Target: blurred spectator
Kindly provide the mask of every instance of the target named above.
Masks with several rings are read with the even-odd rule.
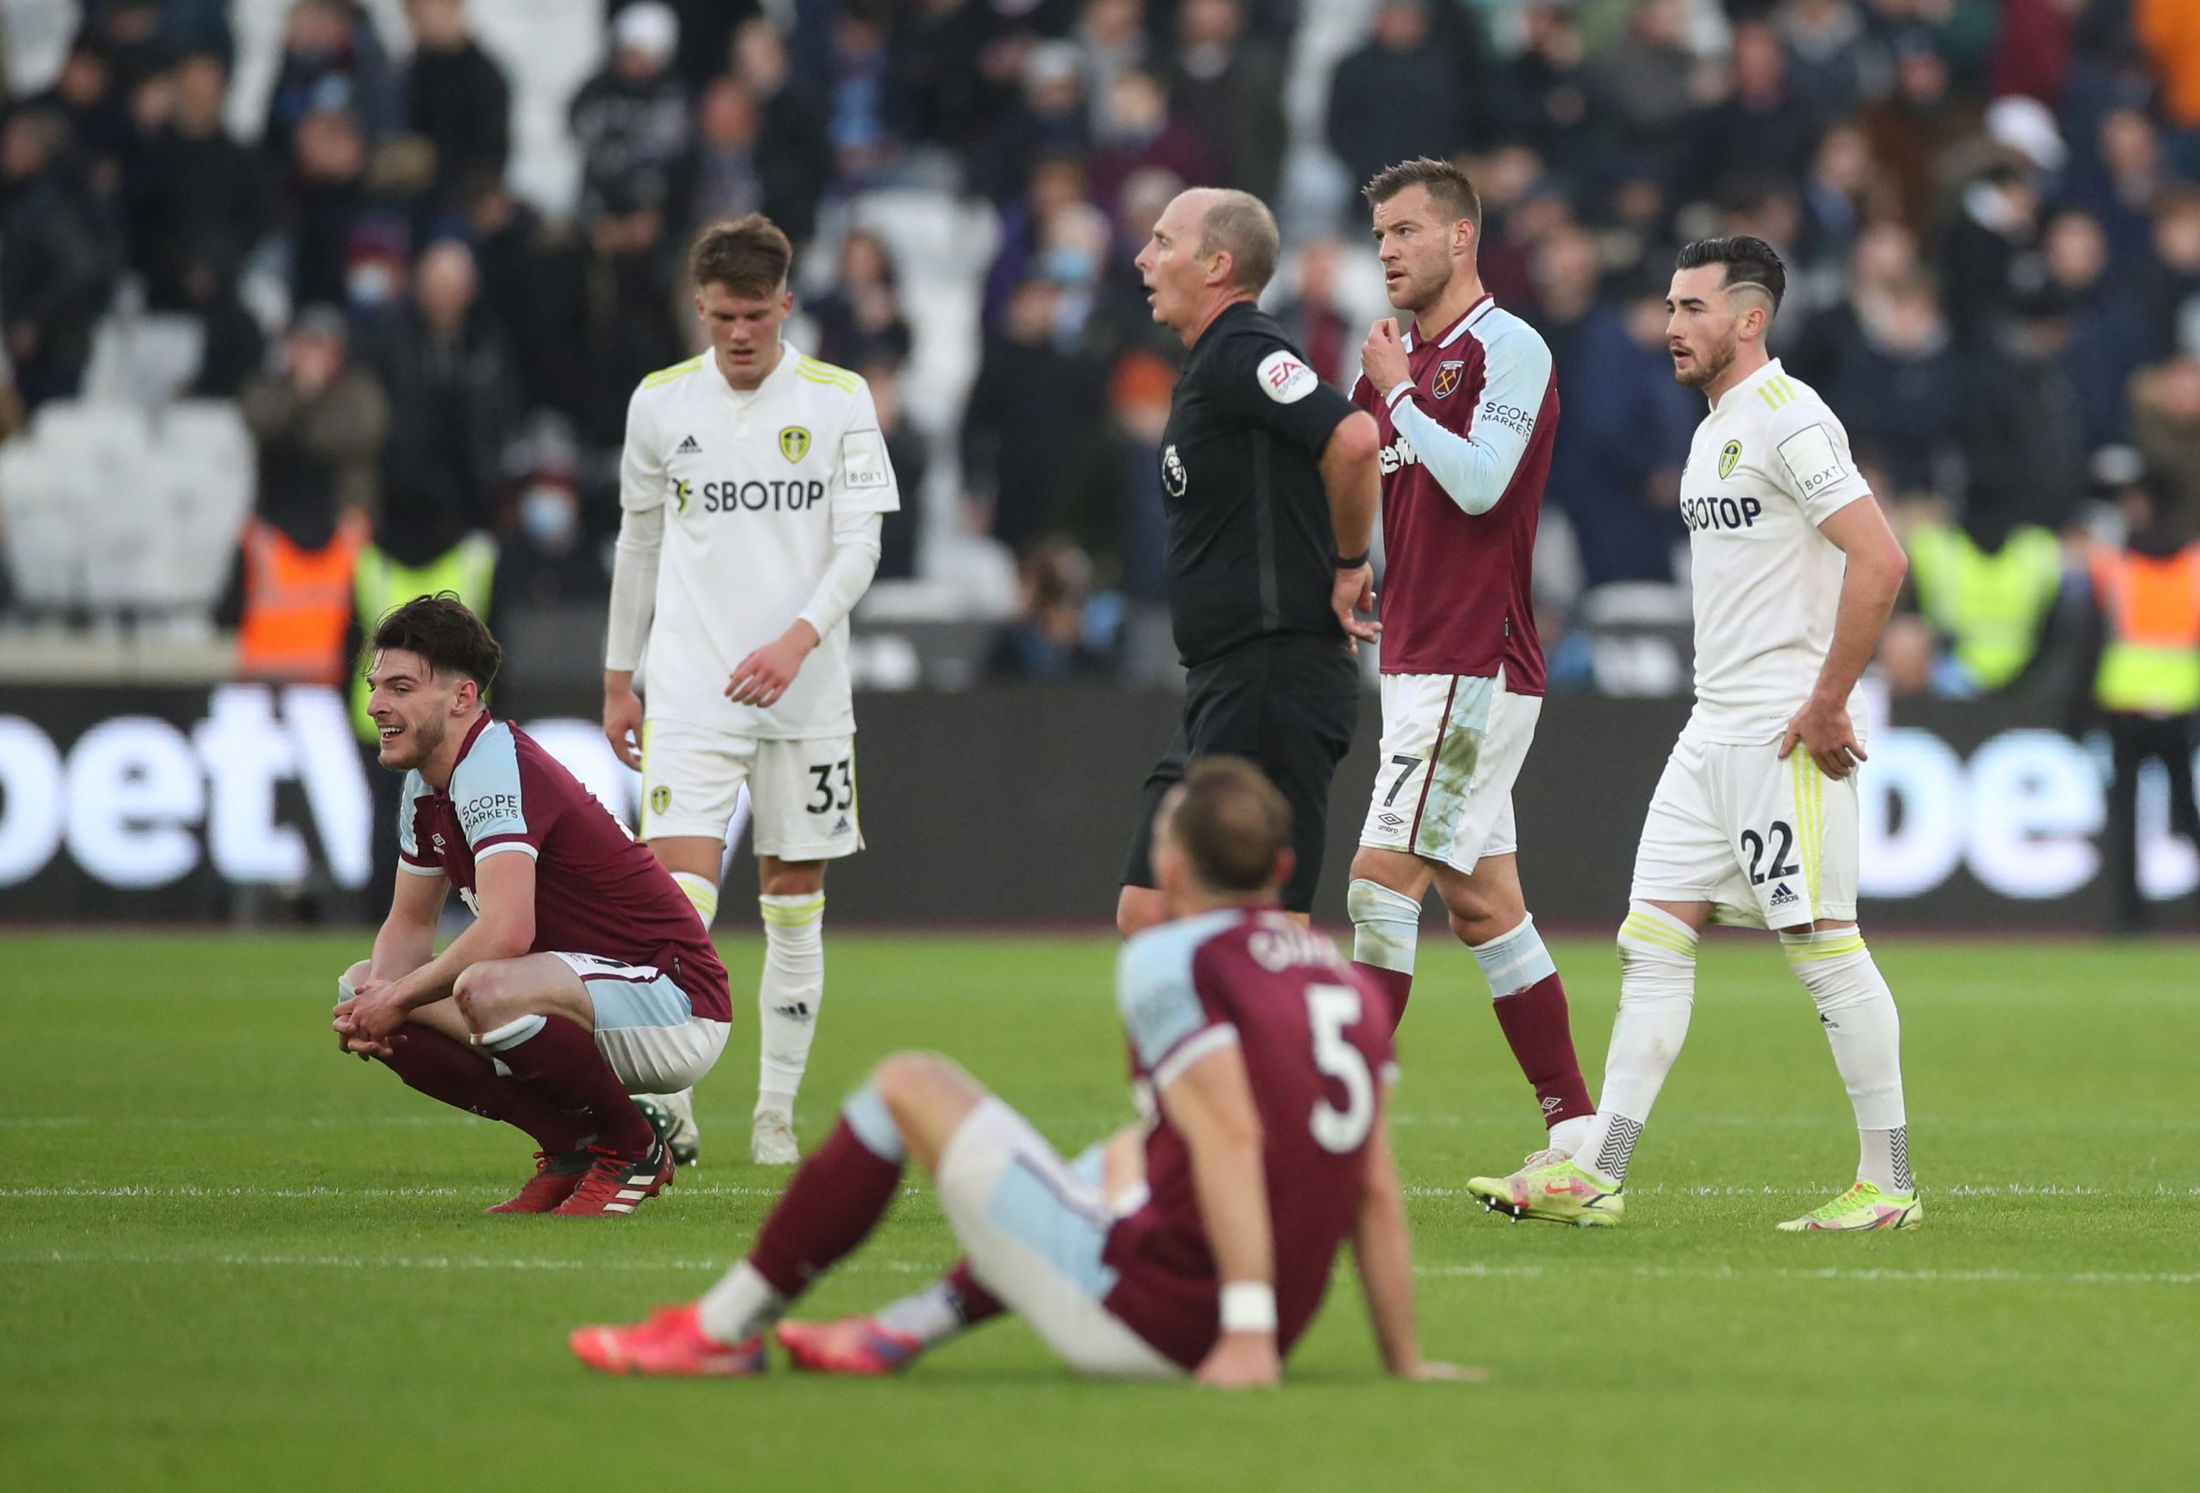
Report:
[[[613,210],[613,202],[627,211],[639,207],[661,212],[669,206],[671,170],[688,143],[690,127],[685,89],[670,65],[678,40],[678,22],[671,9],[659,0],[641,0],[618,13],[611,26],[611,60],[580,87],[569,108],[569,124],[582,157],[581,217],[589,222]]]
[[[1363,333],[1350,321],[1338,295],[1338,277],[1342,250],[1336,239],[1322,236],[1306,244],[1299,254],[1295,294],[1274,313],[1293,344],[1304,353],[1310,366],[1326,381],[1348,390],[1358,376],[1357,360]]]
[[[834,171],[833,147],[823,113],[803,90],[789,86],[790,70],[785,41],[772,21],[759,17],[737,27],[733,47],[734,72],[760,112],[756,151],[763,179],[764,210],[800,250],[815,235],[818,206]]]
[[[1692,195],[1712,197],[1738,178],[1791,182],[1802,175],[1815,142],[1816,128],[1803,103],[1796,98],[1787,77],[1786,55],[1776,31],[1766,22],[1751,19],[1734,27],[1724,97],[1698,111],[1691,125],[1692,158],[1687,177]]]
[[[78,391],[90,356],[93,328],[109,300],[118,266],[114,229],[86,182],[66,159],[67,124],[61,116],[42,106],[16,111],[0,127],[0,311],[17,390],[27,414],[49,399],[71,397]]]
[[[221,0],[104,0],[100,3],[81,5],[85,23],[79,37],[101,52],[111,70],[116,97],[131,96],[141,82],[160,71],[175,52],[207,48],[225,51],[228,44],[226,19],[206,12]]]
[[[232,279],[272,226],[272,201],[262,161],[228,133],[224,121],[227,72],[218,55],[199,53],[184,57],[163,81],[159,96],[165,112],[133,153],[125,188],[132,266],[144,277],[148,305],[155,310],[179,309],[195,302],[186,285],[188,271],[202,267],[225,279]]]
[[[1171,115],[1167,93],[1155,75],[1138,69],[1124,69],[1111,80],[1100,103],[1089,170],[1090,196],[1103,213],[1115,215],[1123,186],[1134,173],[1154,169],[1165,170],[1187,186],[1212,185],[1217,179],[1216,165],[1207,143]]]
[[[2143,282],[2144,310],[2152,337],[2148,355],[2159,359],[2179,350],[2200,353],[2200,188],[2180,183],[2166,189],[2157,199],[2152,239],[2154,259]]]
[[[2160,518],[2189,526],[2200,518],[2200,356],[2185,354],[2134,375],[2130,387],[2132,429],[2135,441],[2148,466],[2162,474],[2153,499]]]
[[[1887,95],[1867,108],[1863,117],[1877,168],[1889,181],[1904,224],[1923,238],[1937,223],[1943,194],[1942,159],[1951,146],[1975,133],[1978,112],[1955,93],[1950,69],[1929,31],[1908,26],[1896,32],[1891,51],[1893,84]]]
[[[1103,583],[1135,600],[1159,602],[1166,599],[1166,519],[1161,481],[1161,447],[1169,416],[1175,371],[1154,352],[1139,348],[1124,355],[1108,379],[1108,419],[1092,433],[1064,480],[1058,526],[1093,559]]]
[[[1049,41],[1030,48],[1023,65],[1021,94],[1016,104],[1002,113],[990,137],[970,167],[972,185],[983,195],[1004,204],[1033,187],[1043,164],[1053,161],[1081,161],[1090,137],[1081,59],[1074,44]]]
[[[854,187],[877,185],[898,160],[907,138],[906,112],[887,47],[887,13],[878,1],[846,0],[832,21],[828,128],[840,179]]]
[[[583,441],[600,448],[616,448],[623,442],[626,407],[636,385],[649,373],[682,360],[689,352],[675,321],[674,297],[667,292],[679,276],[680,246],[667,240],[662,213],[613,195],[590,228],[590,248],[585,267],[574,369],[578,403],[569,412]],[[679,315],[692,315],[684,295],[680,298]]]
[[[1690,0],[1646,0],[1635,9],[1628,27],[1599,72],[1598,91],[1631,145],[1668,172],[1675,164],[1686,121],[1693,106],[1693,87],[1701,65],[1687,44]]]
[[[348,273],[354,230],[368,205],[365,144],[357,122],[349,113],[331,110],[313,113],[300,120],[295,134],[295,162],[284,198],[287,208],[292,300],[293,305],[343,304],[348,298]]]
[[[2079,396],[2063,359],[2071,342],[2071,307],[2062,295],[2044,291],[2028,299],[1966,363],[1960,419],[1969,483],[1964,512],[2015,526],[2029,524],[2060,530],[2073,519],[2086,490],[2086,465]]]
[[[2099,222],[2083,211],[2065,210],[2051,219],[2044,237],[2046,273],[2050,290],[2068,299],[2073,308],[2072,343],[2065,359],[2078,393],[2085,448],[2089,453],[2129,439],[2126,390],[2131,376],[2149,355],[2148,334],[2135,297],[2110,279],[2108,242]]]
[[[510,401],[515,382],[509,350],[487,309],[479,304],[479,275],[471,250],[458,240],[445,240],[426,247],[414,268],[412,295],[389,333],[368,351],[390,404],[390,435],[383,452],[383,533],[450,534],[439,550],[467,531],[497,526],[493,505],[502,448],[517,418]]]
[[[903,498],[900,508],[883,516],[881,531],[881,554],[876,576],[881,579],[911,579],[916,575],[926,508],[924,494],[929,472],[929,449],[924,435],[907,422],[902,400],[900,360],[875,357],[854,365],[869,386],[895,479]]]
[[[1121,607],[1094,604],[1092,561],[1070,541],[1055,538],[1034,549],[1018,563],[1019,614],[998,633],[987,657],[983,673],[989,680],[1030,682],[1106,678],[1115,673],[1119,658]]]
[[[760,116],[749,90],[734,76],[722,75],[705,85],[697,105],[694,137],[672,172],[669,209],[687,237],[705,225],[764,210],[766,162],[759,150]]]
[[[279,165],[292,158],[294,136],[308,117],[333,112],[345,113],[359,122],[368,140],[380,140],[393,123],[392,90],[387,64],[372,23],[353,0],[295,0],[286,20],[278,74],[269,97],[260,147],[269,162]]]
[[[1082,445],[1100,405],[1099,375],[1081,351],[1060,346],[1053,335],[1062,292],[1048,280],[1030,279],[1020,284],[1010,298],[1002,334],[988,340],[967,405],[962,428],[962,464],[977,527],[1019,554],[1052,528],[1059,479]]]
[[[698,95],[707,83],[725,70],[732,45],[740,28],[758,18],[764,8],[760,0],[668,0],[677,22],[679,36],[673,65],[690,95]],[[604,8],[608,14],[620,8],[624,0],[608,0]]]
[[[983,0],[920,0],[899,14],[890,41],[898,90],[908,105],[911,140],[965,151],[979,143],[1012,95],[1001,77],[1013,49],[1008,19]]]
[[[1177,12],[1177,39],[1167,70],[1172,109],[1195,137],[1208,142],[1217,162],[1219,183],[1247,191],[1267,201],[1275,196],[1290,135],[1283,109],[1285,72],[1282,60],[1266,47],[1246,39],[1243,0],[1182,0]]]
[[[1536,263],[1541,311],[1536,324],[1550,348],[1559,386],[1562,436],[1554,449],[1548,491],[1572,521],[1586,588],[1619,581],[1671,581],[1673,548],[1686,538],[1677,503],[1679,472],[1700,406],[1675,384],[1663,344],[1662,314],[1633,318],[1600,298],[1600,272],[1592,239],[1570,225],[1549,236]]]
[[[510,88],[503,71],[473,38],[464,0],[407,0],[406,10],[416,47],[403,75],[406,127],[434,147],[435,186],[441,200],[454,203],[463,184],[479,177],[502,178],[510,151]]]
[[[1857,307],[1898,283],[1916,277],[1920,268],[1917,242],[1907,228],[1896,222],[1880,221],[1863,230],[1845,267],[1846,293],[1812,315],[1783,354],[1784,367],[1824,393],[1830,389],[1839,364],[1863,335]]]
[[[1500,136],[1529,144],[1559,172],[1572,172],[1587,165],[1603,144],[1602,97],[1586,61],[1586,47],[1569,5],[1557,0],[1531,0],[1524,12],[1526,44],[1497,81],[1494,126]]]
[[[181,278],[184,309],[195,315],[204,334],[198,370],[187,391],[194,398],[235,399],[264,365],[267,343],[260,322],[242,303],[234,266],[209,257],[194,257],[185,263]]]
[[[2041,657],[2062,587],[2062,547],[2054,533],[2035,525],[2010,526],[1991,511],[1969,514],[1961,527],[1936,519],[1915,524],[1903,538],[1912,564],[1909,580],[1911,599],[1932,647],[1929,680],[1932,692],[1945,698],[1968,698],[2015,689]]]
[[[2032,177],[2011,165],[2000,163],[1966,187],[1941,251],[1947,309],[1959,335],[1968,345],[1983,346],[1993,339],[1993,324],[2009,313],[2022,292],[2021,280],[2036,273],[2043,199]]]
[[[2143,112],[2133,107],[2108,110],[2098,127],[2097,160],[2078,177],[2073,195],[2102,225],[2108,239],[2112,267],[2120,277],[2138,273],[2148,263],[2154,226],[2151,208],[2169,184],[2155,127]]]
[[[513,195],[499,180],[477,180],[470,185],[466,223],[473,239],[484,303],[512,349],[522,402],[530,407],[549,407],[577,420],[583,397],[580,343],[573,330],[585,323],[588,286],[588,251],[565,223],[548,221]]]
[[[1960,364],[1933,284],[1922,275],[1914,275],[1869,289],[1854,302],[1858,333],[1838,350],[1820,391],[1841,417],[1856,449],[1872,452],[1892,487],[1889,495],[1935,491],[1948,449],[1954,444],[1963,386]]]
[[[1061,212],[1086,200],[1086,178],[1081,160],[1070,155],[1036,159],[1021,197],[1001,209],[999,247],[985,282],[982,328],[988,332],[996,331],[1006,317],[1008,303],[1017,286],[1038,273],[1048,222]]]
[[[806,310],[818,333],[817,355],[828,362],[851,368],[883,362],[898,366],[909,357],[912,335],[901,309],[892,257],[883,239],[871,229],[853,228],[842,239],[834,278],[829,290],[804,302]]]
[[[66,146],[71,164],[102,190],[113,186],[118,164],[128,152],[133,131],[127,101],[135,94],[138,79],[133,78],[127,88],[118,78],[106,48],[87,33],[79,33],[65,55],[53,86],[23,101],[24,106],[52,110],[66,122]]]
[[[1358,229],[1366,217],[1358,188],[1389,164],[1423,155],[1449,157],[1471,143],[1467,98],[1442,51],[1430,47],[1431,24],[1427,0],[1380,0],[1369,41],[1341,61],[1331,79],[1325,137],[1348,173],[1352,194],[1345,206],[1346,219]]]
[[[1147,69],[1149,48],[1144,0],[1083,0],[1071,38],[1078,51],[1084,75],[1084,93],[1093,110],[1093,125],[1096,131],[1103,128],[1109,93],[1118,79],[1128,72]]]
[[[1797,103],[1813,120],[1824,122],[1845,116],[1857,105],[1864,89],[1865,27],[1854,0],[1790,0],[1779,9],[1774,22],[1787,54],[1787,70]]]
[[[256,378],[242,391],[241,411],[258,447],[258,511],[306,548],[319,548],[335,532],[340,513],[355,512],[372,517],[380,512],[379,467],[390,416],[384,392],[372,372],[349,362],[347,331],[342,313],[329,306],[306,307],[294,320],[283,344],[281,366]]]
[[[2112,899],[2113,928],[2125,934],[2144,930],[2148,914],[2139,883],[2136,805],[2139,773],[2158,760],[2168,775],[2170,830],[2200,850],[2200,811],[2195,808],[2193,759],[2196,725],[2200,725],[2200,544],[2194,544],[2190,523],[2172,515],[2172,502],[2160,482],[2142,481],[2125,486],[2117,502],[2127,533],[2122,546],[2096,545],[2089,556],[2094,608],[2089,629],[2084,694],[2072,714],[2097,717],[2108,734],[2113,769],[2102,841]]]
[[[1828,129],[1820,138],[1801,189],[1802,227],[1796,262],[1789,267],[1791,295],[1801,289],[1806,307],[1822,306],[1838,298],[1847,267],[1871,207],[1873,181],[1868,142],[1861,128],[1844,122]]]
[[[511,536],[500,546],[492,594],[497,611],[575,606],[602,602],[608,599],[610,578],[600,548],[587,542],[579,491],[570,473],[550,470],[530,473],[519,490]]]

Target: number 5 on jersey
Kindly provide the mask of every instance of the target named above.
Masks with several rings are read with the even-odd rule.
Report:
[[[1314,1107],[1309,1121],[1315,1142],[1333,1154],[1348,1154],[1359,1148],[1368,1136],[1375,1114],[1375,1083],[1363,1053],[1344,1039],[1344,1029],[1362,1020],[1362,993],[1347,985],[1316,984],[1305,990],[1316,1068],[1344,1086],[1347,1106],[1340,1111],[1325,1098]]]

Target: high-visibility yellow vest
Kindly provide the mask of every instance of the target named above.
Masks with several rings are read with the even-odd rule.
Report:
[[[377,733],[366,708],[370,692],[364,676],[372,661],[371,638],[379,619],[398,606],[423,596],[451,590],[472,612],[485,617],[489,608],[496,558],[496,543],[485,534],[475,533],[419,568],[400,565],[371,543],[359,556],[356,569],[356,606],[364,641],[352,685],[352,712],[359,739],[372,743]]]
[[[2090,568],[2107,635],[2095,683],[2095,697],[2103,709],[2123,713],[2174,717],[2200,710],[2200,544],[2194,544],[2167,558],[2156,558],[2102,545],[2091,555]]]
[[[1998,552],[1987,555],[1958,527],[1928,524],[1912,532],[1908,544],[1914,584],[1921,612],[1950,640],[1954,655],[1981,689],[1998,690],[2013,681],[2031,661],[2044,615],[2053,604],[2061,583],[2060,543],[2046,529],[2030,526],[2016,528]]]
[[[255,517],[248,521],[241,539],[245,563],[243,601],[237,642],[239,675],[254,680],[331,684],[340,681],[354,565],[365,541],[365,520],[347,513],[326,545],[308,552],[273,526]]]

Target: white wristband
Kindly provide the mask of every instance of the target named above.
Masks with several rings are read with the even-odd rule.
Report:
[[[1256,1332],[1273,1334],[1277,1329],[1277,1312],[1273,1287],[1267,1283],[1253,1282],[1224,1283],[1220,1293],[1220,1325],[1224,1332]]]

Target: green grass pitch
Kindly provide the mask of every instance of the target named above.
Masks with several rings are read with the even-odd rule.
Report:
[[[1914,1157],[1929,1206],[1925,1229],[1891,1237],[1778,1236],[1769,1227],[1847,1182],[1854,1150],[1846,1103],[1808,1004],[1765,939],[1718,938],[1706,952],[1693,1037],[1638,1153],[1626,1227],[1602,1232],[1510,1225],[1467,1205],[1464,1177],[1509,1167],[1539,1133],[1469,959],[1431,936],[1404,1041],[1398,1139],[1416,1229],[1423,1339],[1429,1354],[1491,1367],[1488,1386],[1392,1385],[1380,1379],[1347,1270],[1280,1392],[1247,1397],[1074,1382],[1013,1322],[972,1335],[896,1382],[627,1383],[588,1376],[563,1349],[565,1329],[694,1295],[742,1251],[779,1178],[741,1162],[754,1077],[754,1008],[701,1097],[705,1165],[629,1221],[480,1217],[524,1175],[528,1148],[517,1133],[437,1109],[379,1068],[339,1058],[325,1027],[334,976],[357,939],[81,934],[0,938],[0,1266],[0,1485],[13,1490],[141,1489],[1340,1489],[2161,1488],[2192,1485],[2193,1385],[2200,1377],[2200,1118],[2193,950],[2068,944],[1884,942],[1879,957],[1903,1004]],[[1126,1118],[1107,939],[830,938],[830,994],[799,1124],[810,1141],[876,1057],[912,1044],[951,1051],[1069,1150]],[[807,1305],[832,1314],[912,1288],[952,1254],[939,1209],[919,1190]],[[1560,945],[1586,1067],[1600,1066],[1618,975],[1608,943]],[[738,991],[754,980],[758,941],[726,939]]]

